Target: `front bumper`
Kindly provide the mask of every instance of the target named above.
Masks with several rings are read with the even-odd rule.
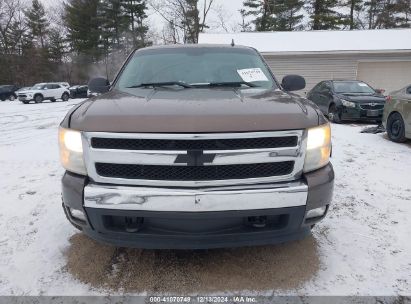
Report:
[[[341,106],[340,110],[342,120],[346,120],[367,121],[381,121],[382,119],[384,109],[372,110],[368,110],[360,108],[358,106],[355,108],[350,108],[343,106]]]
[[[18,95],[18,100],[21,101],[33,101],[34,99],[33,97],[25,96],[27,97],[19,96]]]
[[[195,249],[261,245],[288,241],[301,238],[309,234],[311,225],[322,219],[325,214],[319,218],[306,219],[307,210],[329,205],[332,197],[334,177],[333,166],[329,165],[314,172],[304,175],[303,179],[292,183],[268,184],[198,189],[164,189],[143,187],[121,186],[95,184],[88,182],[86,178],[68,173],[63,178],[63,205],[69,220],[91,237],[99,241],[118,246],[165,249]],[[87,221],[82,221],[71,216],[71,209],[83,211]]]

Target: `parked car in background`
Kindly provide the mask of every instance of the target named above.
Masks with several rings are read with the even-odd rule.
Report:
[[[59,84],[55,83],[41,83],[35,85],[27,91],[22,91],[18,93],[19,100],[25,104],[27,104],[31,101],[34,101],[36,103],[40,103],[45,100],[49,100],[54,102],[58,99],[65,101],[69,101],[69,95],[70,93],[68,89]]]
[[[70,94],[70,98],[87,98],[88,96],[88,86],[86,85],[76,85],[69,88]]]
[[[89,98],[97,96],[101,95],[100,94],[96,92],[94,92],[89,89],[88,89],[87,93],[87,97]]]
[[[361,81],[353,80],[329,80],[318,83],[307,95],[307,98],[314,102],[329,119],[332,122],[339,123],[345,120],[368,121],[381,121],[385,102],[385,97],[367,84]]]
[[[392,92],[387,98],[383,116],[383,124],[387,131],[388,136],[392,141],[397,142],[403,142],[407,139],[411,139],[411,84],[397,91]]]
[[[17,96],[15,92],[19,89],[17,86],[13,85],[4,85],[0,86],[0,100],[3,101],[7,100],[14,101],[17,97]]]

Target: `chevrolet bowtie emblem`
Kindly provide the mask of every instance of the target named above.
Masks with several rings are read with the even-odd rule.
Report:
[[[188,149],[187,154],[184,154],[178,155],[174,163],[177,163],[186,164],[189,166],[204,166],[205,163],[211,163],[214,161],[216,154],[206,154],[201,150],[189,150]]]

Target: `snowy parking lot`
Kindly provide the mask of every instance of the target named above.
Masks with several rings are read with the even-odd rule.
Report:
[[[17,101],[0,103],[0,295],[100,295],[125,293],[150,294],[165,292],[176,294],[263,294],[336,295],[411,295],[411,145],[388,142],[385,134],[364,134],[359,132],[367,125],[353,124],[333,125],[333,163],[336,175],[334,198],[327,218],[315,227],[312,236],[301,241],[274,246],[199,251],[145,250],[117,248],[101,245],[85,237],[68,223],[61,208],[60,181],[63,171],[58,160],[57,129],[66,112],[80,100],[25,105]]]

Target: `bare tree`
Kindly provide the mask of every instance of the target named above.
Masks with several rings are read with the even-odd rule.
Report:
[[[168,31],[172,33],[172,37],[177,38],[182,37],[182,43],[198,43],[199,34],[208,28],[207,19],[211,9],[215,3],[215,0],[202,0],[201,4],[199,0],[160,0],[156,1],[152,0],[149,4],[167,23]]]

